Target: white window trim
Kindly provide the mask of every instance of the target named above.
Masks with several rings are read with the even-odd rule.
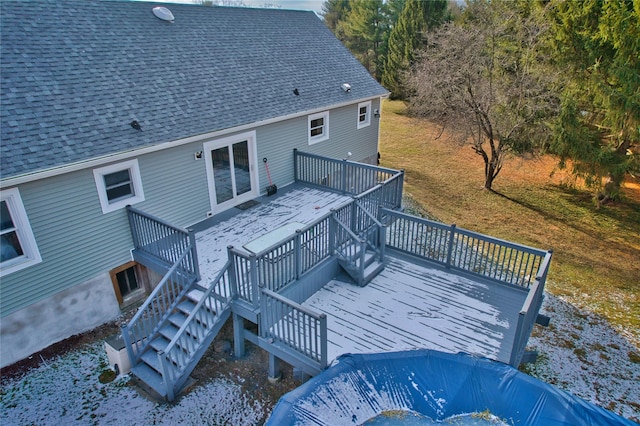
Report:
[[[132,205],[141,202],[145,200],[142,184],[141,176],[137,159],[131,160],[99,168],[93,170],[94,178],[103,213],[104,214],[123,208],[127,205]],[[113,203],[109,203],[106,190],[104,176],[113,173],[124,170],[129,169],[133,188],[134,196],[120,200]]]
[[[18,187],[0,191],[0,200],[6,202],[11,218],[16,229],[16,232],[23,251],[23,255],[19,257],[0,263],[0,277],[4,276],[36,264],[42,262],[42,259],[22,201],[19,192]]]
[[[368,127],[371,123],[371,101],[366,101],[368,102],[363,102],[358,104],[357,111],[357,129],[362,129],[360,128]],[[366,117],[365,121],[360,122],[360,110],[363,106],[367,108],[366,113]]]
[[[329,111],[326,111],[314,114],[308,116],[308,125],[307,129],[308,139],[308,144],[312,145],[329,139]],[[323,118],[323,132],[321,135],[311,136],[311,125],[312,121],[319,118]]]

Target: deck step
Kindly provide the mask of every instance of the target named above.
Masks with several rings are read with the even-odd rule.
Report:
[[[169,344],[171,342],[162,336],[157,337],[151,341],[150,345],[156,352],[164,351]]]
[[[376,261],[365,268],[362,286],[364,286],[367,284],[385,268],[385,263]]]
[[[177,309],[181,312],[188,316],[193,310],[196,306],[196,303],[187,298],[185,298],[177,305]]]
[[[360,286],[364,286],[367,284],[384,269],[385,265],[384,262],[381,262],[375,259],[369,262],[369,264],[365,266],[362,276],[360,276],[360,269],[352,264],[349,263],[343,259],[339,259],[339,263],[341,266],[356,283],[356,284]]]
[[[170,324],[165,324],[164,326],[159,329],[159,333],[170,341],[174,338],[177,333],[179,329],[172,324],[168,323]]]
[[[143,385],[158,395],[161,399],[165,399],[167,395],[167,392],[161,375],[145,363],[139,363],[133,367],[132,366],[131,372]]]

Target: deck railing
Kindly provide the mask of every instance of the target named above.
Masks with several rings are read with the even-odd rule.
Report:
[[[455,269],[493,280],[526,288],[530,287],[540,273],[547,252],[537,249],[513,243],[444,224],[383,208],[384,223],[389,224],[386,243],[388,247],[441,264],[448,268]]]
[[[161,219],[127,205],[127,211],[134,247],[134,255],[138,254],[158,261],[167,269],[178,262],[179,257],[181,266],[187,267],[184,271],[199,277],[199,268],[196,249],[195,234],[192,230],[186,230],[175,226]],[[185,251],[187,255],[183,258]]]
[[[194,368],[193,361],[199,358],[200,353],[206,348],[208,341],[213,339],[212,330],[216,327],[220,327],[219,323],[223,318],[223,313],[227,311],[232,301],[232,288],[228,271],[232,263],[228,260],[223,269],[200,297],[199,301],[191,311],[188,317],[167,346],[163,351],[158,352],[158,358],[167,392],[168,399],[172,400],[175,389],[180,387],[179,379],[187,376],[191,372],[185,370]]]
[[[134,365],[138,362],[140,357],[150,345],[152,336],[157,332],[189,289],[191,285],[197,278],[191,274],[185,274],[184,270],[188,267],[188,261],[191,246],[187,246],[184,253],[179,257],[150,295],[128,324],[122,327],[122,334],[128,353],[131,364]]]
[[[327,366],[327,358],[328,354],[327,345],[327,316],[322,313],[317,313],[278,294],[263,288],[261,301],[260,337],[272,345],[279,345],[300,355],[314,363],[313,367],[319,372]]]
[[[339,160],[302,152],[294,148],[294,171],[295,181],[304,183],[311,186],[357,196],[366,192],[379,185],[382,186],[380,197],[381,205],[390,208],[399,208],[401,203],[404,172],[347,160]]]
[[[536,276],[535,281],[531,288],[519,313],[515,333],[513,348],[511,354],[510,365],[517,367],[521,360],[525,351],[528,338],[536,321],[543,299],[543,293],[552,255],[551,251],[547,252]]]
[[[328,213],[313,223],[298,230],[290,237],[267,248],[256,254],[251,254],[229,247],[229,258],[233,262],[237,294],[239,299],[244,300],[255,308],[259,307],[260,289],[265,288],[276,293],[287,285],[299,279],[315,267],[330,257],[332,253],[329,229],[330,229],[331,213]]]

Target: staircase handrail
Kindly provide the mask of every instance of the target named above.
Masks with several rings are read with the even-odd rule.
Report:
[[[357,274],[359,277],[363,277],[367,242],[365,238],[362,238],[356,234],[334,214],[332,218],[338,226],[340,228],[345,231],[348,237],[346,240],[335,241],[335,250],[337,254],[346,260],[351,267],[356,267],[357,263],[357,259],[359,256],[360,260]],[[349,247],[353,247],[350,254],[347,250],[344,250]],[[353,245],[345,244],[348,241],[353,241]]]
[[[181,254],[176,262],[169,270],[140,307],[132,319],[123,328],[122,333],[127,349],[131,363],[135,364],[139,358],[138,354],[142,354],[150,344],[150,337],[157,331],[173,309],[189,289],[191,282],[197,279],[196,275],[189,276],[177,271],[182,262],[191,251],[191,245],[189,245],[185,251]],[[175,281],[170,279],[175,275],[189,279],[187,283],[173,298],[168,308],[163,309],[159,319],[151,330],[144,335],[140,335],[134,331],[137,324],[143,317],[145,313],[154,314],[152,304],[161,293],[165,293],[171,297],[172,291],[166,291],[168,286]],[[144,342],[141,347],[137,347],[138,342]],[[136,350],[134,353],[134,342],[136,345]]]
[[[191,325],[194,320],[200,313],[206,302],[213,300],[215,304],[214,310],[218,316],[229,307],[233,298],[233,290],[231,287],[228,272],[231,265],[231,260],[227,260],[222,270],[210,284],[203,294],[198,302],[163,352],[165,360],[174,362],[177,366],[177,370],[169,368],[164,370],[172,372],[172,377],[163,377],[166,383],[173,383],[176,377],[180,377],[187,366],[195,354],[195,350],[189,350],[186,355],[180,350],[182,357],[172,355],[173,351],[177,346],[178,342],[186,335],[187,330]],[[201,345],[201,339],[206,336],[198,336],[201,338],[195,339],[188,337],[189,343]],[[221,292],[215,292],[215,290],[222,281]],[[215,297],[210,298],[213,292]],[[226,280],[223,278],[227,276]]]

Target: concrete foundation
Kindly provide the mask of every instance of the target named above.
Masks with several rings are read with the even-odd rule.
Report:
[[[2,318],[0,324],[0,367],[5,367],[23,359],[48,346],[69,337],[89,330],[114,319],[120,314],[120,310],[109,274],[105,273],[84,283],[66,290],[46,299],[39,301],[28,307]]]

